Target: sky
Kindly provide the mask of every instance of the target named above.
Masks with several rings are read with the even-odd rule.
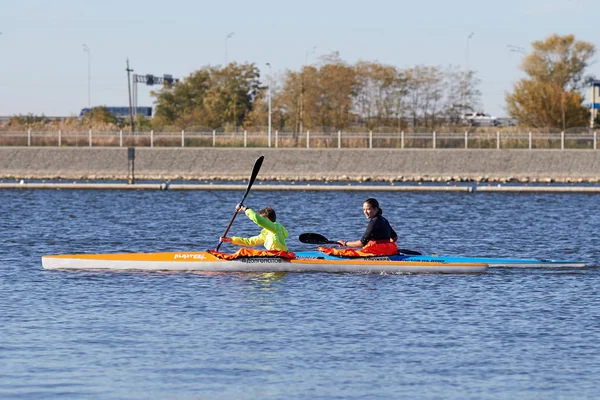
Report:
[[[67,0],[0,0],[0,116],[32,114],[51,116],[77,115],[91,101],[92,106],[128,106],[126,59],[136,74],[172,75],[181,79],[208,65],[223,65],[227,62],[251,62],[257,64],[266,83],[270,65],[274,77],[282,76],[286,70],[299,71],[304,64],[316,64],[321,56],[337,51],[342,59],[351,65],[359,60],[372,61],[403,68],[421,65],[446,67],[452,65],[474,70],[479,78],[483,111],[499,117],[506,116],[504,96],[523,75],[519,67],[523,54],[509,49],[509,45],[528,52],[533,41],[542,40],[552,34],[574,34],[576,39],[591,42],[600,50],[600,32],[598,0],[406,1],[402,0],[308,0],[288,2],[281,0],[162,1],[112,0],[97,1]],[[138,84],[138,106],[154,106],[150,91],[161,88]],[[587,73],[600,78],[600,66],[597,55]]]

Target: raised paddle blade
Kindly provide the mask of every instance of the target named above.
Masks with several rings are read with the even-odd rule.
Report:
[[[264,156],[259,156],[256,160],[249,180],[247,188],[239,204],[241,206],[242,206],[256,178],[264,160]],[[237,211],[235,211],[230,221],[230,222],[222,236],[225,238],[234,221],[237,215]],[[218,251],[222,243],[223,242],[219,242],[215,250]]]
[[[335,244],[338,242],[328,240],[325,236],[315,233],[304,233],[299,236],[299,241],[303,243],[312,244]]]
[[[242,205],[248,194],[255,180],[262,165],[264,158],[264,156],[259,156],[255,162],[249,181],[247,188],[241,201],[239,204]]]

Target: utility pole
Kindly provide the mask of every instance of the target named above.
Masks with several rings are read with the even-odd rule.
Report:
[[[469,45],[470,39],[474,36],[474,32],[473,32],[469,34],[467,38],[466,49],[466,64],[465,62],[466,69],[468,72],[469,66]]]
[[[129,68],[129,61],[127,57],[127,65],[126,69],[127,73],[129,100],[130,125],[131,129],[131,134],[133,134],[135,130],[133,116],[132,100],[131,95],[131,86],[130,73],[134,70]]]
[[[234,34],[234,32],[231,32],[227,34],[225,40],[225,67],[227,67],[228,61],[228,41]]]

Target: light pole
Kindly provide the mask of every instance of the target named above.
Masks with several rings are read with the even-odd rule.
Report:
[[[509,45],[505,46],[512,52],[517,52],[526,55],[526,52],[524,48],[519,46]]]
[[[225,67],[227,67],[228,61],[228,41],[234,34],[234,32],[231,32],[227,34],[225,40]]]
[[[469,34],[467,38],[466,49],[466,68],[467,72],[469,68],[468,63],[469,65],[469,47],[470,39],[474,36],[474,32],[473,32]]]
[[[272,112],[271,93],[272,77],[272,73],[271,64],[267,62],[266,64],[269,68],[268,94],[268,146],[270,149],[271,145],[272,125]]]
[[[85,44],[83,44],[83,49],[88,55],[88,108],[92,109],[91,108],[91,52],[89,47]]]

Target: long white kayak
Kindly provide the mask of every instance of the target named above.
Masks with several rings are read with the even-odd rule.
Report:
[[[168,252],[166,253],[139,253],[48,255],[42,257],[43,268],[53,270],[128,270],[151,271],[195,271],[218,272],[322,272],[345,273],[448,273],[452,274],[473,273],[482,273],[486,271],[488,264],[469,262],[453,262],[393,260],[389,257],[380,257],[333,259],[315,256],[310,251],[291,260],[274,257],[250,257],[231,260],[223,260],[207,252]]]

